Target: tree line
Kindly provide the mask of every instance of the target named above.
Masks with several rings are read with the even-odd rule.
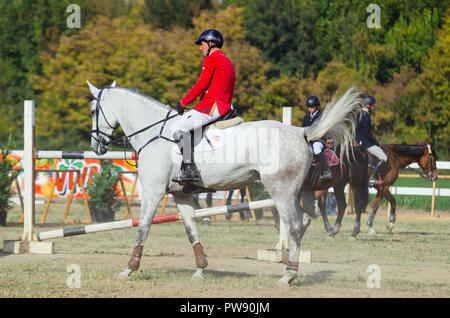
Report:
[[[441,158],[449,158],[449,59],[450,17],[447,1],[425,1],[389,0],[376,1],[380,8],[380,28],[369,28],[366,23],[370,1],[292,0],[147,0],[143,1],[73,0],[2,0],[0,4],[0,141],[3,145],[11,133],[17,150],[22,147],[23,99],[37,100],[37,146],[42,149],[88,149],[90,132],[90,94],[85,83],[87,79],[100,88],[116,80],[119,86],[136,87],[146,94],[173,106],[194,84],[200,72],[202,56],[194,42],[202,30],[209,28],[219,29],[225,37],[224,51],[234,64],[237,77],[233,103],[246,120],[281,119],[282,106],[295,106],[293,124],[300,125],[306,110],[304,105],[307,95],[318,95],[324,105],[352,85],[377,99],[378,108],[373,116],[374,134],[382,143],[435,143]],[[81,7],[81,29],[67,28],[67,6],[74,3]]]

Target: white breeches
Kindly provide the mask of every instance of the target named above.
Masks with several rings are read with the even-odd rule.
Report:
[[[176,131],[181,131],[186,132],[193,129],[201,128],[205,124],[211,121],[220,117],[217,107],[213,116],[212,116],[193,109],[187,112],[173,122],[169,127],[173,136]],[[201,135],[201,130],[200,133]]]
[[[315,141],[317,142],[313,142],[313,151],[315,155],[319,154],[324,148],[324,147],[323,143],[319,142]]]
[[[385,162],[387,162],[387,157],[383,150],[379,147],[380,146],[374,145],[368,148],[367,149],[368,152],[376,157],[380,160],[382,160]]]

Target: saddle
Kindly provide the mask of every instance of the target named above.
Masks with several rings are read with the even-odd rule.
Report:
[[[244,122],[244,119],[240,117],[233,117],[235,118],[225,120],[221,120],[214,123],[209,126],[210,128],[215,129],[223,129],[231,127],[236,126]]]
[[[240,124],[245,121],[244,120],[244,119],[240,117],[236,117],[237,113],[237,110],[233,109],[232,109],[218,119],[204,125],[204,128],[208,126],[214,129],[223,129],[235,126]]]

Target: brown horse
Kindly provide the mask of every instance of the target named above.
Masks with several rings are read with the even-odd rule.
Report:
[[[411,145],[405,144],[387,144],[381,146],[388,158],[388,162],[382,167],[380,174],[382,181],[380,185],[375,186],[377,193],[373,203],[372,212],[367,222],[369,229],[369,233],[374,234],[373,223],[375,216],[383,198],[387,199],[391,205],[389,223],[386,229],[391,233],[396,219],[396,201],[389,190],[399,176],[399,170],[404,168],[413,163],[417,163],[424,173],[418,173],[431,182],[437,180],[438,176],[436,165],[437,157],[434,148],[434,144]],[[368,172],[370,176],[373,168],[369,167]]]
[[[396,202],[389,189],[398,178],[400,169],[404,168],[410,164],[416,162],[423,171],[421,175],[430,181],[435,181],[438,177],[436,166],[437,159],[433,144],[414,145],[400,144],[381,145],[388,158],[388,162],[383,166],[380,172],[382,184],[375,186],[377,193],[373,203],[372,213],[368,219],[367,223],[369,227],[369,233],[374,234],[373,225],[374,218],[383,198],[385,198],[389,201],[391,206],[389,223],[386,229],[391,233],[396,219],[395,213],[396,207]],[[329,230],[330,227],[326,213],[326,208],[325,203],[328,191],[328,188],[315,192],[315,196],[318,200],[318,203],[324,223],[325,229]],[[363,169],[368,171],[366,172],[361,169],[361,173],[365,173],[365,176],[370,176],[373,170],[370,166]],[[359,222],[360,219],[360,209],[356,209],[356,217]],[[359,185],[352,185],[352,179],[350,178],[350,185],[353,189]],[[355,239],[358,233],[354,231],[352,235]],[[355,195],[355,206],[359,198]]]
[[[360,230],[360,216],[365,210],[368,203],[368,177],[367,173],[368,159],[367,153],[359,150],[359,147],[353,147],[353,155],[350,153],[350,159],[344,154],[341,165],[331,166],[332,179],[328,180],[322,180],[319,178],[320,170],[320,166],[311,166],[310,170],[302,188],[302,203],[304,207],[312,204],[313,199],[312,194],[314,191],[314,198],[318,198],[319,193],[325,192],[325,199],[328,188],[333,187],[336,198],[338,210],[336,221],[333,227],[330,226],[325,211],[325,200],[319,200],[319,204],[324,222],[326,231],[333,237],[339,233],[345,211],[347,205],[345,197],[345,187],[348,183],[352,184],[352,189],[355,200],[355,210],[357,215],[352,235],[355,239]],[[278,229],[278,214],[275,208],[271,210],[275,217],[275,225]],[[336,151],[339,154],[339,145]]]

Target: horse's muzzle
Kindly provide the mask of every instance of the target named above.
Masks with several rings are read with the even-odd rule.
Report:
[[[108,150],[108,143],[104,138],[100,136],[96,141],[94,145],[92,145],[92,149],[97,155],[101,155],[105,154]]]
[[[429,181],[433,182],[437,180],[438,179],[438,175],[433,173],[431,170],[430,172],[426,174],[426,177]]]

